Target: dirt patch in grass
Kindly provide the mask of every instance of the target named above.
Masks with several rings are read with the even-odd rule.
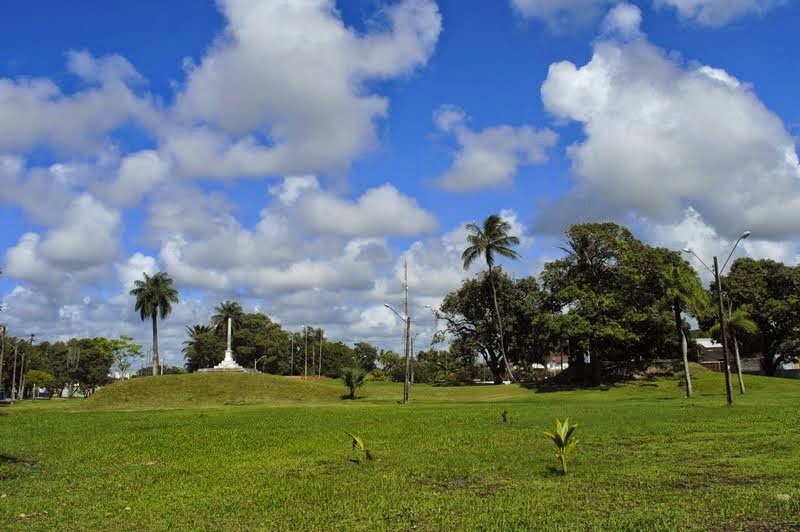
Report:
[[[29,458],[4,453],[0,453],[0,480],[10,480],[31,472],[32,468],[37,464],[36,460]]]
[[[0,463],[11,464],[21,464],[32,465],[36,463],[36,460],[19,456],[12,455],[5,453],[0,453]]]
[[[489,498],[501,490],[505,485],[501,482],[493,482],[467,475],[458,475],[454,476],[436,479],[426,478],[416,478],[415,482],[431,489],[436,492],[442,493],[451,491],[462,490],[474,493],[478,498]]]
[[[716,532],[736,532],[740,531],[753,532],[780,532],[797,531],[800,527],[800,520],[793,523],[783,521],[778,523],[770,521],[765,518],[748,518],[726,523],[718,528],[712,529]]]

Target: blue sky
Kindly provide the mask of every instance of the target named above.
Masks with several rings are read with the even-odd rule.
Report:
[[[796,148],[800,117],[795,97],[800,76],[796,31],[800,9],[795,1],[657,0],[629,3],[606,0],[503,0],[492,2],[351,0],[115,2],[87,1],[78,9],[58,1],[33,0],[6,5],[0,23],[0,237],[2,317],[14,335],[35,332],[42,338],[95,334],[129,334],[147,343],[147,327],[140,323],[125,292],[142,271],[168,270],[184,297],[164,327],[163,341],[169,362],[179,363],[183,326],[204,321],[218,301],[233,297],[294,329],[311,322],[346,342],[365,339],[392,347],[400,328],[382,302],[400,302],[399,271],[407,259],[414,306],[435,305],[467,275],[458,265],[464,224],[500,211],[523,238],[523,261],[509,266],[517,275],[536,274],[546,260],[558,257],[558,237],[570,223],[608,218],[630,225],[641,239],[671,248],[691,247],[709,256],[724,251],[745,228],[754,232],[740,253],[796,263],[800,213],[800,173]],[[419,328],[430,334],[433,320],[420,316]]]

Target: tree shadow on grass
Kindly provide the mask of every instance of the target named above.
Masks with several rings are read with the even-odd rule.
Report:
[[[340,396],[341,399],[351,401],[363,399],[366,397],[364,396],[356,396],[352,398],[351,398],[349,394],[345,394]]]
[[[546,468],[544,475],[549,478],[555,477],[560,478],[565,478],[565,476],[560,468],[549,464]]]

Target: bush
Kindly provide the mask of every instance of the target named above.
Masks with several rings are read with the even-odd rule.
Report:
[[[355,399],[355,393],[356,389],[364,384],[364,380],[366,376],[366,371],[360,367],[346,367],[341,369],[341,375],[345,385],[349,390],[349,399]]]

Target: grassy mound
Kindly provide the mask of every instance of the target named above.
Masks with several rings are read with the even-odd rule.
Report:
[[[333,379],[324,381],[292,379],[280,376],[248,373],[195,373],[189,374],[138,378],[115,383],[105,387],[87,400],[70,402],[71,406],[83,410],[140,410],[220,407],[238,405],[346,405],[353,402],[342,400],[347,391],[341,380]],[[441,387],[426,385],[414,385],[411,390],[412,403],[510,402],[527,401],[538,391],[566,393],[567,389],[527,387],[516,385],[484,385],[453,387]],[[682,373],[672,378],[659,378],[648,381],[638,381],[612,387],[603,397],[609,401],[647,398],[682,398],[683,390]],[[356,393],[359,399],[356,403],[394,403],[402,398],[402,383],[369,382]],[[692,377],[696,396],[724,396],[724,374],[711,371],[697,364],[692,364]],[[800,381],[746,375],[745,380],[748,390],[796,393],[800,386]],[[577,395],[592,393],[591,389],[572,389]],[[732,377],[735,394],[739,396],[735,373]]]
[[[269,375],[249,373],[194,373],[187,374],[137,378],[112,384],[103,388],[81,405],[88,409],[165,409],[260,404],[277,404],[303,402],[329,402],[339,400],[344,387],[334,381],[304,381]]]
[[[88,400],[71,403],[79,409],[98,410],[181,409],[243,405],[293,405],[349,404],[353,402],[342,400],[347,390],[341,380],[303,380],[271,375],[247,373],[195,373],[189,374],[138,378],[115,383],[103,388]],[[414,385],[410,395],[415,402],[475,402],[524,400],[532,393],[517,386],[495,386],[491,385],[450,387],[438,387],[427,385]],[[369,382],[357,391],[358,403],[394,403],[402,398],[402,383]]]

